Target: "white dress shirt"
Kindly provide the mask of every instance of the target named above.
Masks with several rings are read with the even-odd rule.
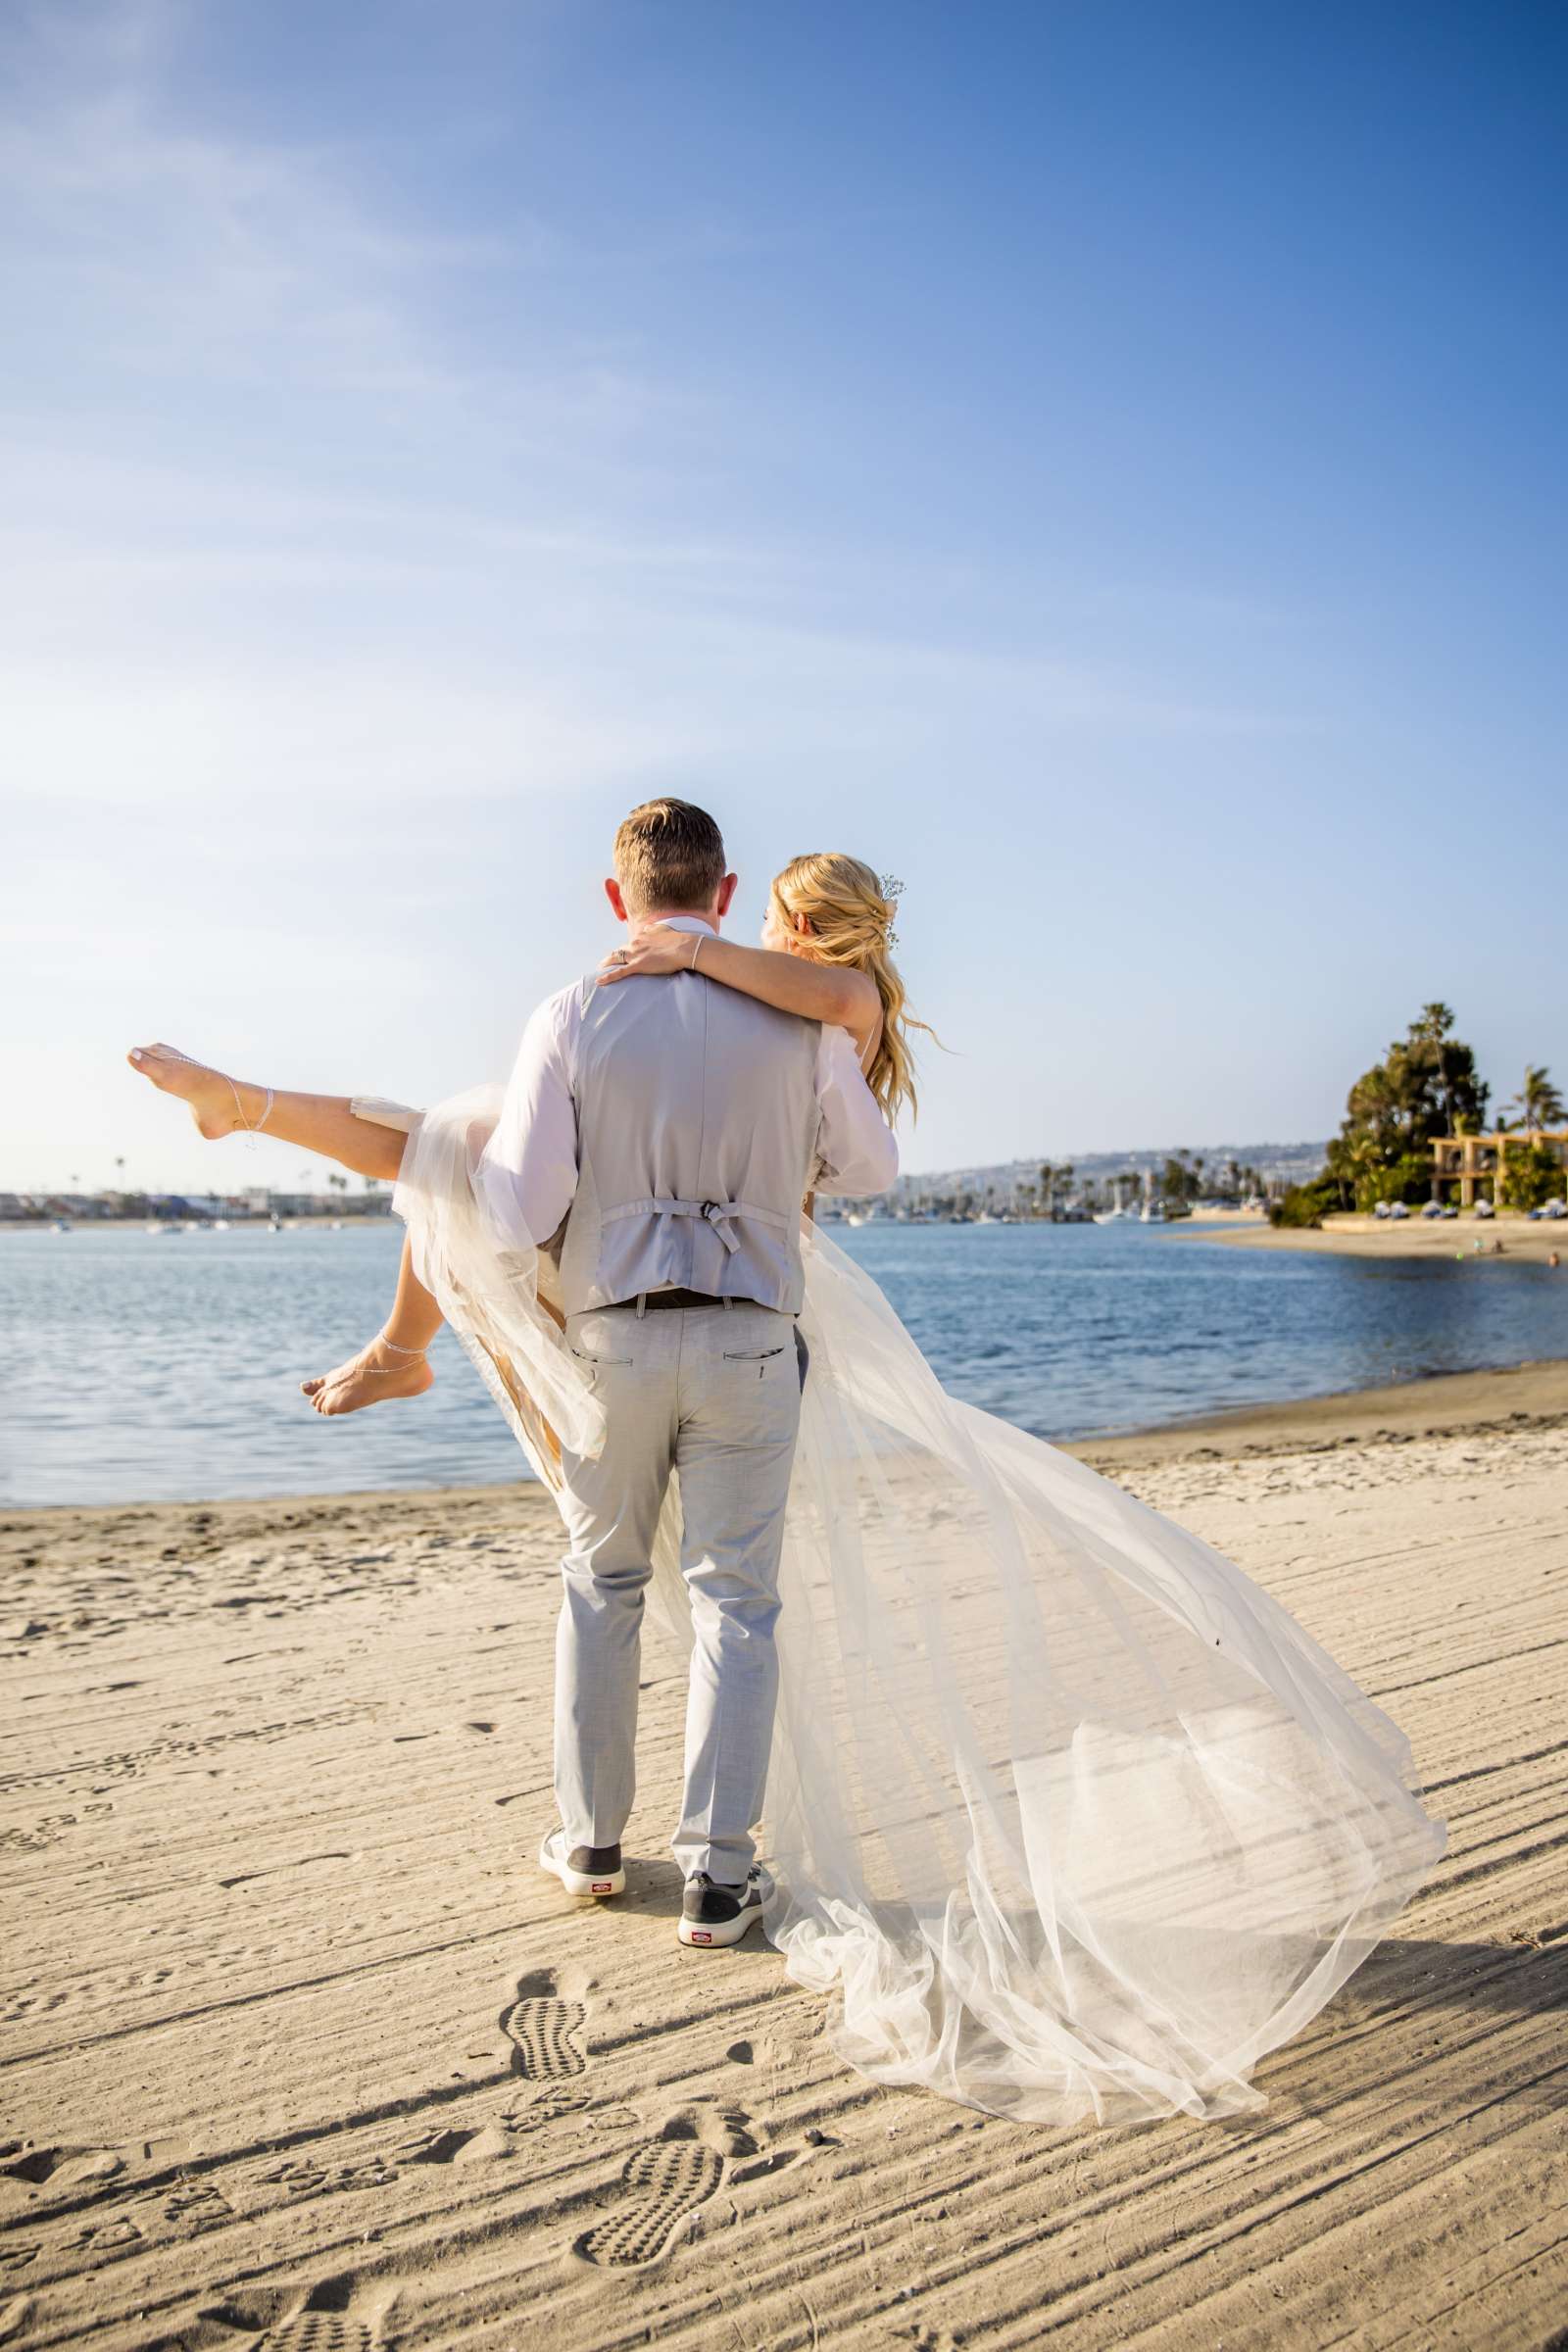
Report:
[[[538,1247],[555,1237],[570,1206],[579,1175],[573,1067],[585,995],[579,981],[539,1004],[527,1023],[494,1134],[484,1152],[479,1174],[485,1197],[502,1230]],[[868,1195],[886,1191],[898,1174],[898,1145],[860,1070],[856,1045],[847,1029],[822,1024],[815,1063],[815,1090],[822,1121],[817,1141],[818,1165],[809,1189],[830,1194]],[[695,914],[662,917],[674,928],[717,934],[713,926]]]

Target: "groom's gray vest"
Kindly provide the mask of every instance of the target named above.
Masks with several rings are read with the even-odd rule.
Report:
[[[640,1293],[672,1286],[756,1301],[793,1315],[805,1302],[799,1227],[821,1119],[814,1079],[820,1026],[691,973],[639,978],[605,987],[587,979],[573,1082],[578,1131],[578,1183],[561,1244],[562,1298],[566,1314],[629,1300]]]

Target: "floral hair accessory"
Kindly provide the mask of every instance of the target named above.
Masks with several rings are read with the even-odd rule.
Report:
[[[892,926],[905,886],[902,880],[890,873],[884,873],[879,878],[880,892],[889,907],[888,927],[885,938],[890,946],[898,943],[898,933]]]

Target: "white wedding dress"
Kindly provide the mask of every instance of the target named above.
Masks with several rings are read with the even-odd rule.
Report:
[[[947,1395],[870,1276],[806,1221],[804,1334],[811,1350],[781,1568],[780,1690],[761,1845],[777,1881],[762,1926],[800,1984],[835,1996],[828,2035],[841,2057],[880,2082],[915,2085],[1020,2122],[1119,2125],[1179,2113],[1210,2119],[1262,2108],[1254,2069],[1321,2010],[1385,1935],[1446,1851],[1446,1827],[1424,1810],[1406,1737],[1285,1610],[1217,1551],[1052,1446]],[[502,1101],[501,1087],[483,1087],[419,1114],[368,1098],[354,1107],[411,1132],[394,1201],[413,1238],[415,1261],[544,1481],[561,1483],[552,1433],[578,1452],[597,1449],[601,1410],[544,1304],[553,1268],[521,1239],[493,1230],[473,1177]],[[677,1558],[678,1499],[672,1485],[648,1595],[655,1626],[685,1651],[693,1637]]]

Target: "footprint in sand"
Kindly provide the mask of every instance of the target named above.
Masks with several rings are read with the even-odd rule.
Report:
[[[66,2004],[71,1997],[70,1991],[62,1989],[46,1995],[23,1995],[12,2001],[0,2015],[6,2023],[28,2021],[35,2017],[46,2016]]]
[[[216,2184],[180,2176],[164,2206],[165,2217],[190,2233],[199,2233],[222,2227],[234,2218],[234,2208]]]
[[[328,2175],[325,2169],[305,2159],[296,2159],[261,2176],[264,2184],[282,2186],[290,2196],[302,2197],[313,2194],[326,2185]]]
[[[349,2164],[328,2168],[307,2159],[294,2159],[260,2176],[262,2185],[282,2187],[290,2198],[301,2200],[330,2191],[382,2187],[398,2178],[394,2169],[377,2155]]]
[[[592,2094],[545,2091],[538,2094],[525,2105],[505,2110],[498,2121],[513,2138],[571,2119],[578,2128],[587,2129],[594,2111]],[[636,2121],[630,2110],[624,2110],[628,2121]]]
[[[379,2339],[373,2322],[352,2318],[331,2310],[308,2310],[265,2333],[257,2352],[372,2352]]]
[[[500,2026],[514,2045],[513,2070],[530,2081],[555,2081],[576,2076],[586,2070],[587,2058],[571,2037],[586,2024],[587,2011],[583,2002],[561,1998],[554,1972],[546,1969],[518,1979],[518,1999],[502,2015]]]
[[[383,2326],[395,2292],[385,2281],[362,2281],[350,2275],[330,2278],[303,2292],[299,2287],[276,2289],[237,2289],[220,2304],[202,2310],[200,2320],[260,2336],[249,2352],[376,2352],[383,2340]]]
[[[80,2233],[77,2243],[85,2247],[108,2249],[136,2243],[142,2240],[144,2233],[137,2224],[126,2216],[117,2220],[89,2227]]]
[[[671,2249],[688,2221],[716,2190],[723,2177],[724,2162],[718,2151],[690,2136],[647,2142],[633,2150],[621,2173],[621,2203],[575,2240],[572,2251],[585,2261],[600,2266],[646,2267],[660,2262]]]

